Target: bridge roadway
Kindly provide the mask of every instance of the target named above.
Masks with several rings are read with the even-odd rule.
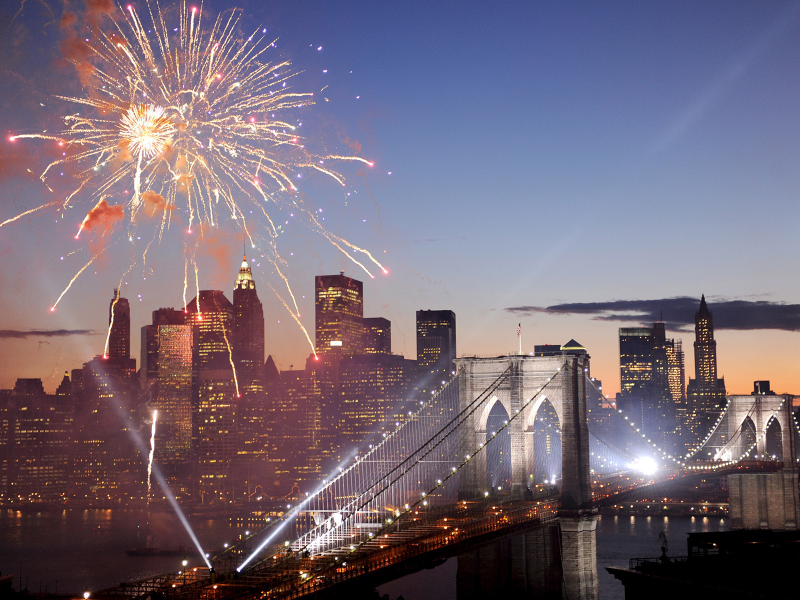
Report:
[[[275,546],[265,559],[240,573],[236,573],[233,560],[214,561],[216,572],[212,578],[206,568],[188,569],[185,579],[182,574],[167,575],[94,593],[92,598],[165,598],[187,600],[220,600],[236,598],[271,599],[313,598],[337,595],[354,582],[360,588],[371,588],[410,573],[416,572],[505,536],[529,530],[557,519],[560,497],[554,496],[537,500],[507,501],[492,497],[479,501],[464,501],[423,511],[416,511],[411,521],[399,523],[388,531],[352,550],[345,546],[342,550],[312,557],[299,556],[280,546]]]
[[[313,598],[340,594],[349,584],[370,589],[399,577],[421,570],[505,536],[529,530],[557,519],[561,496],[555,495],[531,500],[513,501],[507,495],[476,501],[466,501],[414,511],[410,521],[399,522],[378,536],[351,550],[346,544],[341,549],[314,556],[301,556],[280,545],[265,549],[265,558],[238,574],[235,568],[245,557],[231,555],[219,557],[214,562],[216,572],[213,578],[205,567],[191,568],[185,573],[171,573],[94,593],[93,598],[159,598],[224,600],[233,598],[274,599]],[[707,470],[677,470],[658,480],[644,481],[622,475],[603,479],[601,487],[594,487],[592,502],[593,508],[601,508],[648,494],[665,495],[674,484],[682,485],[714,475],[748,472],[753,473],[778,471],[783,463],[768,461],[743,461],[733,465],[706,464]]]

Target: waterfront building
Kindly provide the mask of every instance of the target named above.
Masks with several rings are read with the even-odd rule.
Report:
[[[5,503],[15,504],[34,503],[63,503],[67,498],[70,440],[73,412],[68,399],[63,395],[49,395],[45,393],[41,379],[18,379],[13,389],[0,391],[0,499]]]

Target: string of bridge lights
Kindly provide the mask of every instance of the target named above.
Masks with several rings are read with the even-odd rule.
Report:
[[[401,518],[414,512],[420,505],[424,506],[428,505],[427,497],[434,493],[473,459],[493,440],[504,430],[533,402],[539,398],[548,386],[555,381],[556,376],[561,372],[563,367],[559,367],[552,376],[547,378],[545,384],[537,389],[536,393],[519,408],[515,412],[508,420],[504,420],[503,426],[492,432],[492,436],[486,443],[480,442],[478,447],[473,453],[467,454],[458,466],[453,466],[447,475],[436,480],[436,484],[426,492],[422,492],[420,498],[412,503],[405,503],[402,509],[395,509],[394,518],[388,517],[379,531],[374,535],[371,531],[367,537],[357,544],[350,545],[348,554],[355,553],[372,540],[375,535],[379,536],[398,522]],[[484,493],[484,497],[488,497],[490,493],[487,489]]]
[[[624,415],[622,410],[615,410],[623,418],[623,422],[627,423],[633,432],[641,435],[642,438],[656,450],[656,456],[661,453],[663,459],[671,459],[674,463],[683,467],[686,466],[684,462],[663,450],[654,443],[643,434],[641,433],[639,428],[636,428],[633,422],[629,420],[627,416]],[[597,388],[588,376],[586,379],[600,396],[602,400],[607,398]]]
[[[617,413],[623,416],[625,422],[630,426],[632,430],[639,434],[659,452],[661,453],[663,458],[668,458],[685,469],[697,471],[705,471],[717,469],[737,463],[744,459],[760,441],[766,434],[768,427],[775,418],[785,402],[785,397],[774,413],[770,416],[764,429],[747,450],[735,460],[722,461],[714,465],[689,465],[684,461],[669,455],[650,440],[646,438],[646,434],[641,434],[639,429],[624,415],[622,410],[617,410]],[[719,416],[714,426],[704,440],[693,450],[688,453],[685,458],[688,459],[697,453],[709,440],[716,431],[722,420],[727,413],[730,403],[728,403],[723,411]],[[603,399],[603,394],[599,391],[591,380],[587,379]],[[752,408],[748,416],[753,412]],[[795,425],[797,428],[797,422],[795,419]]]
[[[279,519],[269,524],[251,536],[252,537],[270,528],[274,529],[273,534],[267,537],[236,570],[240,573],[254,557],[264,550],[288,521],[296,516],[303,507],[318,497],[326,490],[345,477],[362,462],[378,451],[405,427],[410,423],[435,401],[441,393],[445,391],[457,378],[458,372],[452,370],[450,379],[442,382],[441,387],[437,390],[431,390],[431,397],[426,400],[419,400],[419,406],[403,423],[398,422],[392,432],[383,432],[383,440],[377,444],[370,444],[367,452],[361,455],[356,453],[353,460],[353,464],[346,468],[341,465],[336,468],[338,474],[330,479],[323,479],[319,488],[296,505],[293,510],[289,510]],[[289,544],[288,539],[283,545],[277,546],[275,552],[258,562],[267,561],[276,557],[280,554],[284,546]]]
[[[349,497],[356,499],[347,506],[339,508],[337,514],[339,518],[334,518],[336,522],[334,526],[327,520],[299,538],[294,543],[298,552],[308,552],[310,546],[318,546],[331,530],[338,530],[355,515],[364,509],[368,505],[378,499],[383,493],[402,485],[399,481],[405,477],[411,470],[423,463],[423,459],[438,448],[457,428],[457,426],[449,431],[423,454],[417,457],[416,462],[403,470],[397,475],[397,470],[424,448],[424,444],[387,472],[378,475],[379,481],[370,480],[366,490],[359,490],[357,494],[348,493]],[[448,422],[436,435],[442,434],[455,423],[463,419],[464,412],[470,410],[468,417],[472,415],[496,390],[508,375],[510,368],[496,378],[494,382],[468,405]],[[399,427],[374,449],[376,450],[382,446],[403,428]],[[384,484],[376,491],[371,492],[371,497],[366,497],[380,480],[386,480]],[[355,462],[358,464],[369,456],[374,450]],[[418,410],[417,415],[425,408],[423,407]],[[368,542],[370,537],[362,541],[362,543]],[[352,470],[357,465],[353,465],[348,470]],[[419,422],[412,419],[406,422]],[[435,397],[439,397],[444,388]],[[428,500],[422,500],[426,506]],[[419,501],[414,503],[414,507],[418,505]],[[313,549],[318,552],[318,547]],[[326,486],[329,490],[331,486]],[[408,500],[404,496],[403,500]],[[360,506],[355,506],[360,502]]]

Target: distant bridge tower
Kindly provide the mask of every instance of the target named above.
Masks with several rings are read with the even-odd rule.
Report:
[[[455,362],[460,372],[459,402],[462,412],[507,370],[508,375],[489,401],[485,402],[460,425],[460,447],[462,456],[486,440],[488,418],[492,409],[499,401],[509,416],[521,411],[520,418],[510,421],[512,497],[523,498],[534,478],[534,443],[533,436],[536,414],[545,398],[550,401],[557,414],[561,428],[562,452],[562,505],[559,516],[564,594],[571,599],[593,600],[598,597],[596,557],[596,517],[590,509],[591,496],[589,436],[586,401],[585,373],[588,369],[588,355],[565,355],[538,357],[515,355],[487,358],[459,358]],[[487,481],[486,452],[481,452],[468,464],[459,479],[459,496],[465,500],[484,496]],[[536,402],[522,408],[550,379],[554,380]]]
[[[766,395],[729,396],[725,414],[720,427],[727,443],[718,453],[717,457],[726,460],[739,460],[753,449],[760,460],[771,460],[773,453],[782,464],[782,468],[774,473],[731,474],[728,479],[729,487],[731,528],[737,529],[797,530],[800,526],[800,497],[798,490],[797,436],[791,412],[792,408],[791,396]],[[747,439],[743,432],[748,431],[756,438],[754,442]]]

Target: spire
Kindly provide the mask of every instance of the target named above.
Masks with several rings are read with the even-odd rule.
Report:
[[[699,312],[702,313],[707,313],[708,311],[707,305],[705,299],[704,295],[705,294],[701,295],[701,302]]]
[[[243,258],[234,287],[237,289],[255,289],[255,285],[253,281],[252,272],[250,267],[246,259],[246,253]]]

